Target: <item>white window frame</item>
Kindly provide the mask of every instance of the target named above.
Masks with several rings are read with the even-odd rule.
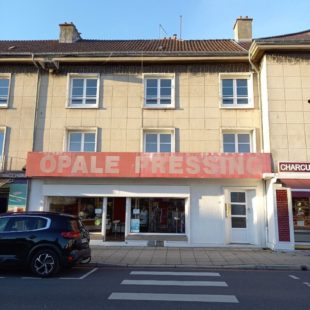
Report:
[[[152,109],[175,109],[175,74],[143,74],[144,92],[144,98],[143,107],[147,109],[149,108]],[[170,79],[171,81],[171,104],[160,104],[160,98],[161,100],[160,93],[160,80],[163,79]],[[149,80],[150,79],[156,79],[157,81],[157,103],[155,104],[148,104],[146,103],[147,95],[147,80]]]
[[[0,74],[0,79],[5,79],[9,80],[8,90],[7,99],[5,104],[1,104],[0,102],[0,108],[8,108],[10,96],[11,82],[11,74]]]
[[[95,135],[95,148],[93,152],[97,152],[98,141],[98,128],[66,128],[66,134],[65,147],[65,151],[68,152],[74,152],[69,150],[70,146],[70,134],[73,133],[82,133],[82,140],[83,142],[85,132],[86,133],[94,133]],[[76,152],[82,152],[89,153],[88,151],[84,151],[84,143],[81,143],[82,147],[83,145],[83,150]]]
[[[0,128],[0,132],[3,132],[3,137],[4,135],[3,139],[2,152],[0,155],[0,170],[3,170],[4,165],[5,161],[5,153],[6,137],[7,127],[5,127],[1,126]]]
[[[224,134],[234,134],[235,136],[235,149],[238,150],[239,150],[238,145],[238,139],[236,139],[237,135],[240,134],[248,134],[250,138],[250,152],[248,153],[255,153],[256,151],[256,130],[254,129],[244,129],[240,130],[232,129],[222,129],[221,132],[221,150],[224,154]],[[240,152],[236,152],[234,153],[238,153]],[[243,153],[241,154],[245,154],[247,153]]]
[[[169,153],[174,153],[175,151],[175,128],[160,128],[162,129],[154,128],[148,128],[142,130],[142,139],[141,139],[143,142],[141,146],[141,151],[146,153],[146,134],[157,134],[157,151],[158,149],[160,144],[159,142],[159,138],[160,134],[170,134],[171,136],[171,152]],[[155,152],[158,153],[159,153],[159,151]]]
[[[99,106],[100,83],[100,74],[84,74],[70,73],[69,75],[68,73],[67,88],[67,92],[68,96],[66,106],[68,108],[74,109],[76,108],[89,109],[98,108]],[[73,79],[84,79],[83,93],[83,97],[80,99],[84,99],[82,104],[76,104],[72,105],[72,83]],[[96,103],[94,104],[87,104],[85,103],[87,98],[86,95],[86,89],[85,84],[87,79],[97,79],[97,86]]]
[[[219,88],[220,108],[225,109],[245,109],[254,108],[254,104],[253,83],[253,74],[251,73],[220,73],[219,76],[219,83],[220,87]],[[238,79],[246,79],[247,81],[248,99],[248,103],[246,104],[238,104],[237,101],[238,97],[237,96],[237,91],[236,80]],[[222,87],[223,89],[223,80],[227,80],[225,79],[230,79],[234,80],[233,85],[233,104],[223,104]]]

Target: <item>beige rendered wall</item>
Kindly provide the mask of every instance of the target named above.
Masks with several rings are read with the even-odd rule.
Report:
[[[274,162],[276,168],[279,161],[310,161],[310,105],[307,100],[310,100],[310,59],[302,56],[273,56],[271,55],[267,57],[267,78],[269,106],[270,140],[271,151],[273,155]]]
[[[221,152],[221,129],[256,129],[256,149],[260,152],[260,113],[258,104],[256,76],[254,79],[255,108],[251,109],[220,109],[220,88],[219,72],[214,73],[177,73],[175,77],[175,83],[176,109],[171,110],[157,109],[143,109],[143,103],[144,91],[142,74],[100,74],[100,97],[98,109],[74,109],[66,108],[66,103],[68,91],[68,76],[51,74],[43,76],[40,102],[39,123],[36,144],[36,151],[64,151],[66,147],[66,129],[92,128],[97,127],[99,131],[98,151],[107,152],[138,152],[142,151],[142,129],[149,129],[176,128],[176,151],[187,152]]]
[[[32,151],[33,143],[34,121],[36,104],[37,84],[38,77],[37,73],[11,73],[9,104],[7,108],[0,108],[0,127],[6,128],[6,137],[4,151],[5,160],[4,163],[4,170],[15,171],[19,171],[26,166],[26,162],[27,152]]]

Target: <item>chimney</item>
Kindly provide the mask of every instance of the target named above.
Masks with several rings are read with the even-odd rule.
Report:
[[[234,32],[234,37],[235,41],[239,42],[240,41],[251,41],[252,39],[252,23],[253,19],[248,17],[249,16],[244,17],[240,16],[241,17],[237,18],[233,28]]]
[[[78,31],[74,24],[71,21],[70,25],[69,23],[64,23],[59,25],[60,27],[59,43],[73,43],[77,41],[82,39],[79,32]]]

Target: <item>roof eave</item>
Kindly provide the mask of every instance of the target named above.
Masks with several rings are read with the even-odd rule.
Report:
[[[280,41],[282,42],[276,41],[254,41],[251,46],[249,52],[249,56],[252,62],[256,63],[259,62],[263,55],[267,52],[299,52],[310,51],[310,41],[304,41],[301,43],[300,41],[288,42]]]
[[[134,56],[130,55],[124,55],[114,56],[108,55],[104,56],[91,54],[42,54],[33,56],[33,54],[25,54],[10,56],[0,54],[0,62],[5,63],[31,63],[34,61],[57,61],[60,63],[96,63],[101,62],[108,63],[129,63],[152,62],[162,63],[173,62],[201,62],[205,61],[206,62],[224,61],[226,62],[233,61],[248,62],[248,55],[244,53],[240,54],[232,55],[187,55],[137,55]]]

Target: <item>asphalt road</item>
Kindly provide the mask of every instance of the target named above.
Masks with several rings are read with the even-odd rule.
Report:
[[[162,310],[181,309],[271,309],[310,309],[310,271],[252,271],[204,270],[177,268],[172,269],[146,268],[106,268],[78,267],[64,272],[53,278],[46,279],[32,278],[31,274],[22,271],[6,270],[0,270],[0,309],[11,310],[15,309],[22,310],[51,309],[56,310],[67,309],[105,309],[140,309]]]

